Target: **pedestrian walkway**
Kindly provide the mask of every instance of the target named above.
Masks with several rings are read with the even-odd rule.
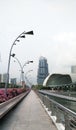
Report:
[[[11,111],[3,120],[4,121],[0,121],[0,130],[57,130],[55,126],[52,122],[52,121],[48,115],[45,110],[42,106],[37,95],[36,95],[34,91],[31,91],[26,98]]]

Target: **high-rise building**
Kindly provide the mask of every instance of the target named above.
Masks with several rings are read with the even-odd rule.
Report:
[[[45,79],[48,75],[49,74],[48,71],[48,66],[47,59],[44,57],[40,57],[39,61],[38,70],[37,79],[37,83],[42,85]]]

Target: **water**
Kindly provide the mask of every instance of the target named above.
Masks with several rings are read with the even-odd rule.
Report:
[[[65,99],[63,99],[56,97],[49,96],[50,98],[56,101],[66,107],[75,112],[76,112],[76,102],[67,100]]]
[[[76,112],[76,101],[67,100],[59,97],[50,96],[48,97],[56,101],[62,105],[75,112]],[[56,92],[56,94],[68,96],[72,97],[76,97],[76,92],[63,92],[59,93],[61,92]],[[55,94],[55,93],[54,92],[54,94]]]

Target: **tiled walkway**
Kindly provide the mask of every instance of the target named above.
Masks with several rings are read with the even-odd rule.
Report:
[[[11,111],[11,112],[4,117],[5,118],[1,120],[0,123],[0,130],[57,130],[56,128],[47,114],[41,104],[38,97],[35,93],[34,91],[31,91],[25,99],[12,110]]]

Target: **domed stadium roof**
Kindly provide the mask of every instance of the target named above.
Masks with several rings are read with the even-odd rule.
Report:
[[[56,85],[68,84],[72,83],[72,79],[71,79],[70,75],[66,74],[51,74],[53,75],[48,75],[46,79],[44,80],[43,85],[43,86]]]

